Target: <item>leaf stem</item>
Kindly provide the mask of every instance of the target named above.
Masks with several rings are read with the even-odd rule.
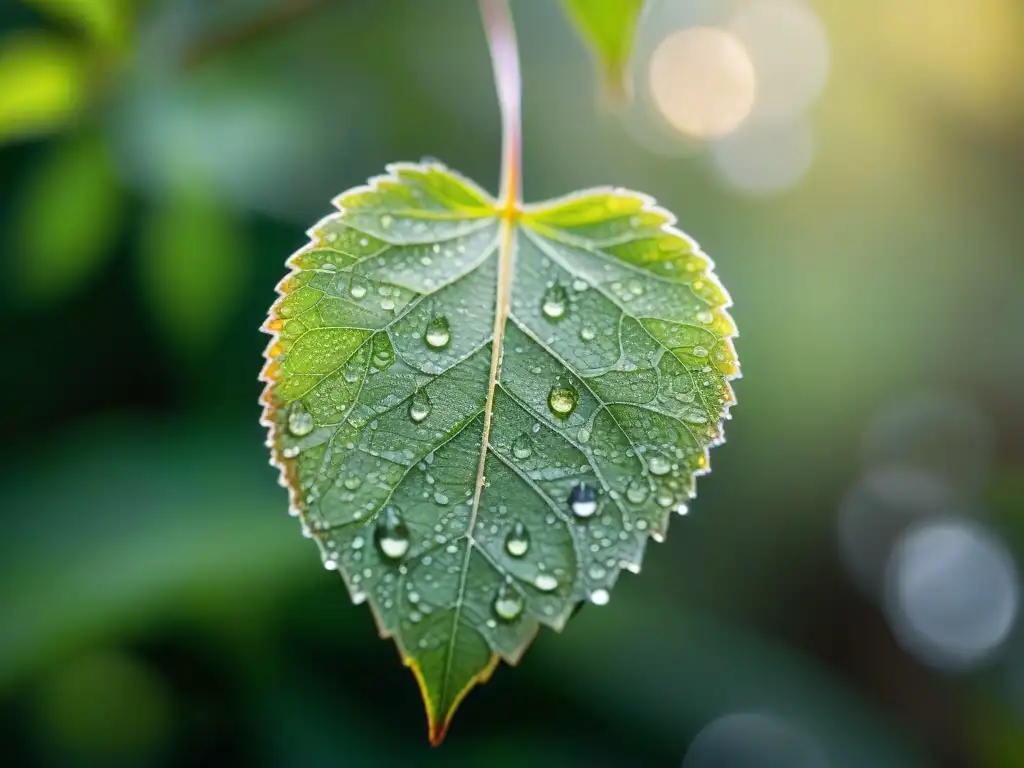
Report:
[[[522,142],[521,111],[521,80],[519,60],[514,24],[507,0],[480,0],[480,8],[492,62],[502,124],[502,139],[503,143],[500,200],[506,217],[515,218],[521,203],[521,146]]]

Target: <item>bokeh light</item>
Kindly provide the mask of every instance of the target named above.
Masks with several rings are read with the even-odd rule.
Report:
[[[682,764],[683,768],[825,768],[827,763],[820,749],[810,737],[800,730],[778,718],[756,713],[737,713],[718,718],[700,731],[688,750]]]
[[[951,486],[939,475],[918,469],[896,466],[875,469],[864,474],[845,496],[840,506],[837,523],[838,543],[840,559],[851,580],[871,599],[881,595],[886,567],[893,547],[903,532],[914,522],[936,515],[954,515],[962,512],[961,504]]]
[[[906,650],[924,663],[949,670],[957,670],[977,664],[998,649],[1010,634],[1019,609],[1019,589],[1017,573],[1012,557],[997,536],[975,522],[946,519],[919,524],[910,528],[894,549],[887,571],[886,611],[896,636]]]
[[[828,39],[823,26],[811,8],[799,0],[763,0],[741,8],[730,20],[728,28],[745,47],[757,75],[757,99],[753,118],[772,122],[785,122],[801,116],[823,89],[827,80],[829,67],[829,52]]]
[[[862,450],[863,462],[869,466],[883,466],[895,463],[930,470],[943,476],[950,483],[968,490],[976,490],[987,480],[995,449],[994,430],[991,419],[972,401],[956,394],[943,392],[921,392],[905,396],[889,404],[874,417],[866,430]]]
[[[697,137],[714,137],[730,133],[747,117],[753,108],[757,83],[754,68],[746,49],[735,36],[724,30],[707,27],[696,27],[673,32],[660,43],[650,60],[650,88],[656,105],[664,118],[673,126],[685,134]]]
[[[715,141],[711,148],[712,162],[721,179],[737,191],[756,196],[774,194],[794,187],[810,169],[814,154],[813,131],[804,120],[781,125],[749,123],[734,132]]]

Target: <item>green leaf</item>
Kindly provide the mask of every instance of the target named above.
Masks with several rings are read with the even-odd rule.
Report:
[[[122,218],[124,202],[109,150],[102,137],[86,133],[58,144],[31,178],[21,198],[15,225],[19,259],[17,266],[20,292],[31,300],[56,300],[74,291],[100,269],[113,254],[113,244]]]
[[[97,46],[108,48],[120,48],[125,42],[133,13],[134,0],[24,0],[29,5],[35,6],[40,12],[45,13],[56,19],[69,22],[82,29]]]
[[[203,354],[217,338],[241,297],[246,269],[241,231],[232,211],[226,209],[222,201],[195,186],[174,190],[171,197],[150,214],[144,225],[140,255],[143,287],[151,308],[166,337],[186,355],[195,356]]]
[[[628,98],[628,87],[626,72],[633,46],[637,22],[644,5],[644,0],[563,0],[566,12],[582,37],[591,48],[599,65],[606,94],[615,103],[620,103]]]
[[[64,126],[82,105],[85,99],[86,83],[83,61],[75,49],[54,36],[32,33],[19,33],[0,41],[0,143],[51,131]]]
[[[734,399],[728,380],[738,374],[728,296],[711,272],[711,262],[649,197],[620,189],[594,189],[538,205],[506,208],[463,177],[434,163],[391,165],[387,174],[334,200],[339,210],[310,229],[311,242],[293,256],[264,330],[274,335],[266,351],[264,414],[274,461],[307,534],[317,540],[326,567],[339,569],[356,603],[367,599],[383,636],[394,638],[421,686],[434,744],[442,739],[456,706],[474,684],[488,679],[500,659],[516,664],[542,624],[560,631],[581,600],[604,605],[622,569],[638,572],[648,538],[663,539],[673,510],[684,511],[697,476],[708,471],[708,449],[722,440],[721,422]]]

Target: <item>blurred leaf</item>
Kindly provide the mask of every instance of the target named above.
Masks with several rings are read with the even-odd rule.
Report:
[[[0,142],[51,131],[64,126],[84,103],[86,82],[83,64],[79,52],[56,36],[35,33],[19,33],[0,41]]]
[[[225,623],[233,610],[260,610],[307,573],[300,552],[281,533],[289,521],[275,511],[258,452],[247,450],[248,440],[228,438],[200,423],[185,423],[173,428],[104,422],[79,431],[22,462],[7,464],[0,479],[0,509],[32,509],[32,514],[6,520],[8,530],[0,549],[0,583],[18,587],[0,590],[0,613],[4,618],[0,641],[0,688],[65,651],[185,607],[203,610],[207,601],[216,601],[212,616]]]
[[[177,188],[166,201],[151,212],[144,225],[140,255],[143,287],[154,315],[168,340],[186,355],[201,355],[215,342],[240,299],[247,271],[241,229],[232,211],[228,210],[218,198],[197,186]]]
[[[20,211],[15,223],[18,248],[18,283],[26,299],[47,301],[61,298],[74,291],[99,270],[113,254],[113,245],[123,213],[123,200],[108,147],[102,137],[89,134],[74,137],[57,144],[31,178],[20,200]]]
[[[542,624],[560,631],[582,600],[605,604],[622,568],[638,569],[648,537],[664,538],[672,510],[690,501],[697,476],[708,471],[708,449],[722,440],[721,421],[733,399],[728,380],[738,375],[726,294],[711,272],[711,263],[648,197],[624,190],[594,189],[510,213],[473,184],[436,163],[390,165],[389,173],[336,199],[339,211],[309,230],[314,241],[292,256],[269,320],[264,421],[294,508],[319,545],[327,568],[339,568],[355,602],[369,599],[382,636],[394,637],[425,698],[432,743],[441,741],[454,711],[468,690],[491,675],[500,659],[516,664]]]
[[[637,22],[644,5],[644,0],[563,0],[565,11],[581,36],[590,47],[599,64],[605,91],[614,104],[620,104],[629,98],[629,85],[626,78],[626,72],[633,46]]]
[[[98,45],[105,48],[119,49],[124,44],[131,21],[134,0],[25,0],[26,3],[35,7],[41,12],[47,14],[56,19],[69,22],[79,27]]]

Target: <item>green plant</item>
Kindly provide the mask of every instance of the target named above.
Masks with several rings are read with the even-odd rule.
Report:
[[[264,330],[274,336],[266,351],[264,413],[272,455],[306,533],[317,541],[326,567],[339,569],[355,601],[368,600],[383,637],[392,636],[423,690],[432,743],[441,742],[454,711],[471,686],[488,678],[500,660],[516,663],[542,624],[560,630],[582,600],[604,605],[621,569],[638,572],[647,540],[664,538],[672,509],[685,513],[697,476],[708,471],[708,449],[722,440],[721,424],[734,397],[728,382],[738,374],[728,296],[711,271],[712,263],[648,196],[620,189],[591,189],[540,204],[524,205],[520,198],[521,137],[518,58],[511,18],[505,0],[481,0],[495,74],[504,135],[501,193],[496,199],[438,162],[402,163],[334,200],[338,211],[311,228],[309,244],[293,255]],[[628,42],[595,47],[608,72],[622,68]],[[592,14],[619,12],[613,2],[590,5]],[[575,2],[575,19],[586,18],[586,7]]]

